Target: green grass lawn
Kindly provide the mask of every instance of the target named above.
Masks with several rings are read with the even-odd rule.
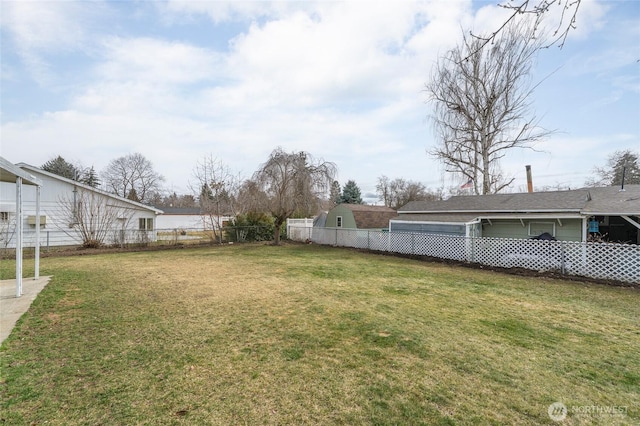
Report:
[[[640,290],[518,276],[312,245],[238,245],[219,247],[42,259],[42,275],[54,275],[0,350],[0,423],[68,425],[81,424],[346,424],[554,424],[546,413],[549,405],[559,400],[570,409],[564,424],[640,424]],[[627,408],[616,416],[584,413],[587,406]],[[6,279],[15,266],[3,260],[1,272]]]

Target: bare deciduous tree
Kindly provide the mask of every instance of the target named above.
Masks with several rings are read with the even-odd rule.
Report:
[[[427,189],[424,184],[410,180],[406,180],[402,178],[398,178],[390,180],[387,176],[383,175],[378,178],[376,189],[378,194],[379,200],[383,202],[385,206],[397,209],[412,201],[418,201],[437,200],[442,199],[442,192],[432,192]]]
[[[321,160],[316,160],[307,152],[291,153],[284,152],[281,148],[277,148],[270,155],[268,159],[253,176],[253,180],[260,192],[264,194],[253,197],[254,201],[260,203],[257,207],[272,214],[275,220],[274,241],[276,245],[280,243],[280,233],[282,225],[295,213],[306,216],[316,214],[321,199],[326,197],[336,173],[336,168],[335,164]]]
[[[482,39],[464,36],[464,42],[444,55],[437,63],[431,81],[426,84],[426,90],[434,108],[432,119],[439,140],[437,146],[429,152],[444,163],[446,171],[462,175],[465,182],[472,179],[475,194],[495,193],[510,185],[513,180],[504,178],[500,169],[500,161],[511,148],[532,148],[533,144],[552,133],[538,126],[538,121],[530,111],[531,98],[534,88],[530,81],[530,72],[538,49],[543,40],[533,38],[534,28],[530,23],[523,22],[519,24],[513,23],[497,36],[491,45],[482,45]]]
[[[524,15],[532,17],[533,25],[532,37],[536,37],[545,30],[538,30],[544,20],[552,13],[559,10],[557,14],[557,21],[552,29],[551,37],[547,43],[541,44],[537,48],[547,48],[553,45],[557,45],[562,48],[570,31],[576,28],[577,16],[582,0],[508,0],[497,5],[500,7],[509,10],[511,13],[501,26],[491,33],[485,36],[470,34],[481,42],[477,45],[477,49],[481,49],[495,41],[503,31]]]
[[[221,160],[209,155],[197,163],[192,173],[197,183],[190,188],[199,198],[199,204],[203,214],[204,229],[209,232],[212,240],[217,240],[222,243],[223,216],[232,216],[238,213],[237,204],[237,195],[241,182],[240,177],[232,172]]]
[[[96,248],[105,244],[111,236],[112,242],[124,242],[124,233],[127,226],[132,217],[132,211],[123,206],[119,206],[113,203],[109,203],[107,198],[91,191],[77,186],[73,195],[65,196],[60,199],[62,222],[68,224],[68,228],[61,229],[68,234],[74,234],[80,238],[84,247],[91,248]]]
[[[257,213],[264,211],[263,206],[268,205],[267,195],[263,190],[259,183],[252,179],[246,179],[239,187],[237,204],[239,214],[247,214],[253,212]]]
[[[4,249],[6,249],[11,241],[12,241],[16,232],[16,215],[9,212],[2,212],[2,217],[0,217],[0,246]]]
[[[134,153],[116,159],[111,161],[102,173],[102,179],[107,190],[124,198],[128,198],[141,203],[148,203],[151,198],[152,194],[161,190],[161,184],[165,178],[155,171],[151,162],[139,153]]]

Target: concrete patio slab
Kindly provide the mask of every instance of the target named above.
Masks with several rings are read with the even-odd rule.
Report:
[[[0,281],[0,344],[8,337],[19,319],[28,309],[39,293],[46,285],[49,281],[51,277],[45,276],[36,280],[32,278],[23,278],[22,285],[22,296],[16,298],[16,279]]]

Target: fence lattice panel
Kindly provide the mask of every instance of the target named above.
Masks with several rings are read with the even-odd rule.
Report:
[[[385,251],[470,262],[491,266],[509,268],[522,268],[539,271],[555,271],[559,273],[640,284],[640,245],[529,240],[524,239],[476,238],[418,233],[403,233],[333,228],[313,228],[311,238],[315,243],[329,245],[362,248],[379,251]]]

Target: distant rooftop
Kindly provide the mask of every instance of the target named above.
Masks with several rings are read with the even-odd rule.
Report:
[[[640,185],[627,185],[622,192],[619,187],[584,188],[573,190],[545,192],[464,196],[455,196],[446,200],[434,201],[413,201],[400,208],[398,213],[518,213],[567,212],[601,214],[611,214],[640,215]]]

